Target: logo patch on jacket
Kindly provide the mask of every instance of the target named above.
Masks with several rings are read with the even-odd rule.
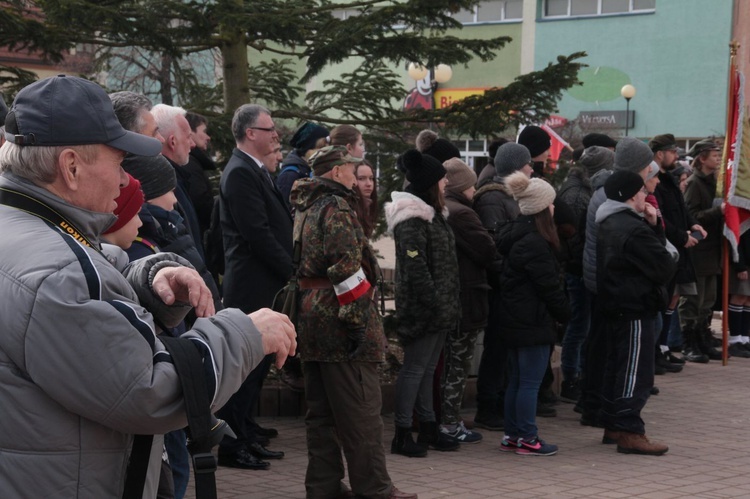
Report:
[[[406,254],[407,254],[408,257],[413,258],[417,257],[419,253],[418,252],[417,250],[407,250]]]

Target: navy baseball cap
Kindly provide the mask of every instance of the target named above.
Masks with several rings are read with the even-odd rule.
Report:
[[[142,156],[153,156],[161,152],[162,144],[156,139],[125,130],[115,115],[111,101],[104,89],[94,82],[73,76],[59,75],[37,81],[22,89],[17,95],[5,121],[5,136],[8,141],[21,146],[67,146],[97,144],[104,144],[122,151]]]

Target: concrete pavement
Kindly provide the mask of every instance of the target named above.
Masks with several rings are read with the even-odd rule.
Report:
[[[750,426],[750,359],[731,359],[725,368],[715,360],[706,365],[688,364],[681,373],[655,377],[661,393],[651,398],[643,414],[649,437],[669,444],[670,452],[660,457],[617,454],[615,447],[600,444],[602,430],[581,426],[571,404],[557,405],[558,418],[538,419],[541,438],[560,446],[559,454],[549,457],[524,457],[498,451],[502,432],[484,432],[484,440],[477,444],[463,445],[459,451],[443,453],[432,450],[426,458],[409,458],[387,454],[389,471],[394,482],[401,490],[418,493],[420,499],[451,498],[655,498],[750,498],[750,439],[747,431]],[[280,434],[268,447],[286,452],[286,458],[272,462],[268,471],[249,471],[219,468],[217,476],[219,498],[289,499],[305,497],[304,478],[307,461],[303,418],[259,418],[260,425],[278,428]],[[388,448],[393,435],[392,418],[385,417],[385,438]],[[191,482],[187,498],[194,498]],[[474,414],[466,412],[467,424]]]

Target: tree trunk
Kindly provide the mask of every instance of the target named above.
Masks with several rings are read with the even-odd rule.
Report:
[[[233,33],[223,33],[223,39],[227,41],[221,45],[221,51],[223,62],[223,80],[224,112],[231,113],[240,106],[249,102],[250,98],[248,80],[249,76],[247,43],[245,34],[240,32]]]
[[[169,105],[173,105],[173,93],[171,73],[171,68],[173,60],[171,56],[165,54],[160,58],[161,65],[159,73],[159,77],[161,101],[164,104]]]

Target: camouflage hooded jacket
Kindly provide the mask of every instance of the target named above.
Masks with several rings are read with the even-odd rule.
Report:
[[[395,294],[397,325],[397,333],[402,343],[407,343],[425,335],[456,330],[461,317],[460,302],[460,287],[454,235],[446,220],[447,212],[440,214],[419,198],[407,192],[393,192],[391,203],[386,203],[385,212],[389,232],[393,234],[396,246],[396,283]]]
[[[328,278],[332,284],[330,288],[301,290],[297,330],[300,355],[304,361],[331,362],[345,362],[351,360],[369,362],[382,362],[384,353],[385,338],[380,317],[370,291],[376,285],[379,269],[368,241],[352,207],[354,193],[337,182],[318,177],[297,180],[291,192],[291,201],[296,211],[296,217],[300,217],[302,212],[307,212],[301,237],[302,247],[298,277]],[[353,360],[348,357],[348,330],[365,327],[365,346]]]

